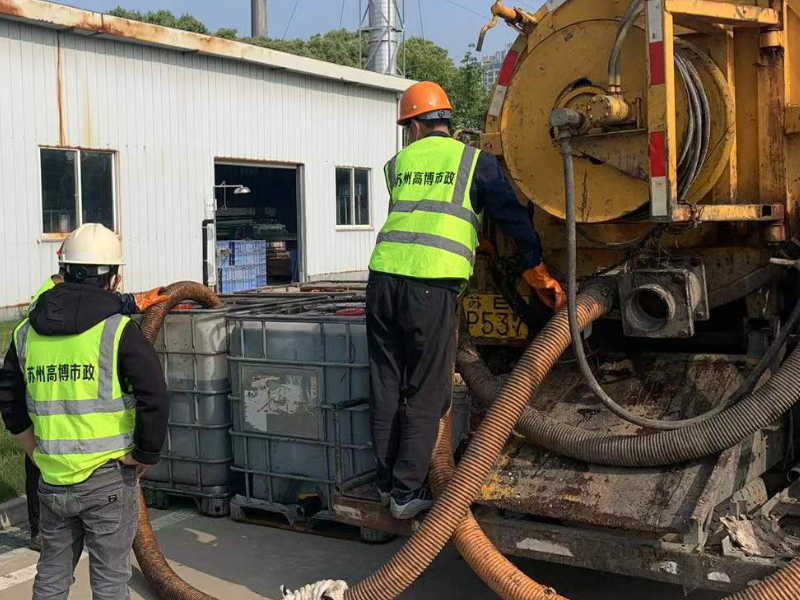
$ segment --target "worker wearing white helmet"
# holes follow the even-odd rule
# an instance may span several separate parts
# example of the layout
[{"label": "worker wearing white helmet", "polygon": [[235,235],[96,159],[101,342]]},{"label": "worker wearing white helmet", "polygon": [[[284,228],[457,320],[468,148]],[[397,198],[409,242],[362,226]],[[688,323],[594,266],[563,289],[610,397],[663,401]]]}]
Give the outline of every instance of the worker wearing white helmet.
[{"label": "worker wearing white helmet", "polygon": [[[41,539],[39,533],[39,511],[38,488],[40,473],[34,462],[26,454],[25,459],[25,485],[27,500],[28,518],[30,533],[30,548],[36,551],[41,551]],[[63,263],[65,243],[69,242],[67,250],[67,259],[78,259],[74,255],[82,243],[90,243],[88,232],[94,232],[111,240],[112,244],[119,243],[108,237],[108,229],[104,232],[94,224],[88,224],[83,230],[80,238],[76,235],[70,236],[60,248],[57,255],[61,264],[59,273],[50,276],[32,297],[28,311],[34,307],[39,297],[57,285],[64,282],[65,267]],[[166,301],[169,297],[161,293],[161,288],[155,288],[149,291],[133,294],[119,294],[119,314],[130,315],[143,312],[152,306]]]},{"label": "worker wearing white helmet", "polygon": [[93,599],[114,600],[128,597],[128,583],[131,573],[129,556],[138,521],[138,480],[145,467],[157,463],[167,430],[168,400],[163,374],[155,352],[135,323],[120,312],[121,298],[114,291],[120,282],[119,269],[123,262],[121,243],[116,234],[99,224],[87,224],[70,234],[59,253],[64,282],[41,294],[26,319],[16,327],[0,376],[0,412],[6,425],[41,471],[39,490],[42,549],[34,585],[34,600],[66,598],[73,578],[74,558],[86,544],[89,550]]}]

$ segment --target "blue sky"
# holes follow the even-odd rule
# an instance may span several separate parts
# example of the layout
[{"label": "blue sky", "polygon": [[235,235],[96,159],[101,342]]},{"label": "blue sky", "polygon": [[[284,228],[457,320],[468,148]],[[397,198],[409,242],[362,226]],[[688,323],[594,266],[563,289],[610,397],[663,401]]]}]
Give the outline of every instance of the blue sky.
[{"label": "blue sky", "polygon": [[[493,0],[405,0],[406,36],[422,35],[447,49],[456,61],[462,57],[469,44],[476,42],[480,28],[489,20],[489,9]],[[269,0],[269,24],[271,37],[304,37],[339,27],[356,28],[359,0]],[[188,12],[197,17],[213,30],[223,27],[234,27],[242,34],[250,34],[250,0],[67,0],[60,3],[97,11],[107,11],[120,5],[125,8],[143,11],[166,9],[178,14]],[[484,52],[494,52],[515,39],[513,30],[501,24],[488,35]],[[534,10],[543,4],[545,0],[515,0],[507,4]],[[361,0],[362,8],[367,4],[367,0]]]}]

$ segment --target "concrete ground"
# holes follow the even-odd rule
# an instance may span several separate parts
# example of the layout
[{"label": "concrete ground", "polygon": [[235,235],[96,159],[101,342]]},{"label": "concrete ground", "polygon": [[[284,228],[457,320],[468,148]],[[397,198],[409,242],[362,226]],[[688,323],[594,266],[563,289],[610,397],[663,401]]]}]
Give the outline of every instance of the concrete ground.
[{"label": "concrete ground", "polygon": [[[178,574],[198,588],[222,600],[280,599],[280,584],[293,587],[327,578],[342,578],[354,583],[384,563],[402,545],[399,540],[383,545],[367,545],[360,542],[329,538],[202,517],[187,509],[169,512],[152,510],[151,515],[165,553]],[[516,563],[526,572],[573,600],[678,600],[686,597],[680,588],[589,571],[579,570],[526,560],[520,560]],[[489,600],[496,597],[471,571],[453,548],[447,548],[432,566],[402,598],[417,600]],[[27,533],[23,530],[0,531],[0,597],[4,600],[30,600],[37,555],[27,548]],[[88,580],[88,559],[84,556],[80,563],[71,599],[90,599]],[[140,572],[135,569],[131,584],[133,600],[155,600]],[[691,600],[718,600],[722,595],[711,593],[696,593],[687,597]]]}]

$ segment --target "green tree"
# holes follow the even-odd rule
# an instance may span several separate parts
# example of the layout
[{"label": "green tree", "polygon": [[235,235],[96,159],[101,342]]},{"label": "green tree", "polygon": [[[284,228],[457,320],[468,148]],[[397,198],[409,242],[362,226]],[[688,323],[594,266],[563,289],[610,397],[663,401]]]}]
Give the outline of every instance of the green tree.
[{"label": "green tree", "polygon": [[[248,38],[241,40],[245,42],[279,51],[354,67],[361,67],[361,49],[359,45],[359,33],[340,28],[323,34],[315,34],[309,40],[298,39]],[[361,47],[366,48],[365,40]]]},{"label": "green tree", "polygon": [[213,35],[217,37],[233,40],[238,40],[238,30],[233,28],[219,28]]},{"label": "green tree", "polygon": [[188,14],[184,14],[178,17],[168,10],[162,10],[143,13],[138,11],[128,10],[119,6],[108,13],[109,15],[145,22],[156,25],[190,31],[196,33],[206,34],[210,33],[206,26],[198,19]]},{"label": "green tree", "polygon": [[193,16],[184,13],[180,18],[178,18],[174,27],[184,30],[202,34],[209,34],[210,32],[204,24]]},{"label": "green tree", "polygon": [[109,12],[110,15],[131,20],[144,21],[144,18],[141,12],[131,10],[127,10],[120,6],[118,6]]},{"label": "green tree", "polygon": [[311,57],[347,66],[360,68],[362,64],[362,52],[366,47],[366,39],[359,43],[359,33],[343,29],[329,31],[324,34],[315,34],[308,40],[307,45]]},{"label": "green tree", "polygon": [[490,101],[490,93],[485,84],[484,73],[484,67],[473,51],[472,45],[463,58],[450,88],[452,100],[456,111],[454,122],[455,128],[466,128],[482,130]]},{"label": "green tree", "polygon": [[433,81],[441,85],[445,90],[449,90],[457,74],[457,69],[445,50],[429,40],[418,37],[412,37],[401,45],[399,55],[399,65],[408,79]]},{"label": "green tree", "polygon": [[443,87],[453,103],[455,111],[453,126],[457,129],[463,128],[482,129],[489,102],[489,94],[484,84],[483,67],[471,48],[464,56],[459,66],[455,65],[445,49],[426,39],[416,37],[408,39],[401,48],[400,61],[401,66],[405,65],[405,76],[410,79],[434,81]]}]

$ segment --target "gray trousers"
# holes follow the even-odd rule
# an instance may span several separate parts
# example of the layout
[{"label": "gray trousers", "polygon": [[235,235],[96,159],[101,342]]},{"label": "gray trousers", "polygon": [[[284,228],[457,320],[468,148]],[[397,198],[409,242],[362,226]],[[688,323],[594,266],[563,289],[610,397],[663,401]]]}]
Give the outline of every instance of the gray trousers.
[{"label": "gray trousers", "polygon": [[90,557],[90,578],[93,600],[129,600],[128,582],[131,576],[130,553],[138,524],[138,501],[139,485],[135,467],[127,467],[116,461],[111,461],[98,469],[84,482],[68,486],[53,486],[41,481],[39,485],[40,513],[40,530],[42,537],[42,550],[38,564],[33,593],[33,600],[67,600],[74,579],[73,572],[85,547]]}]

